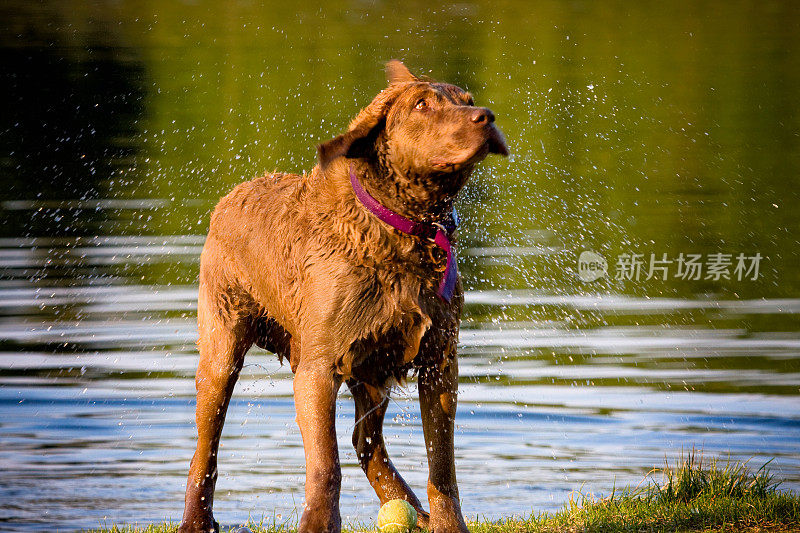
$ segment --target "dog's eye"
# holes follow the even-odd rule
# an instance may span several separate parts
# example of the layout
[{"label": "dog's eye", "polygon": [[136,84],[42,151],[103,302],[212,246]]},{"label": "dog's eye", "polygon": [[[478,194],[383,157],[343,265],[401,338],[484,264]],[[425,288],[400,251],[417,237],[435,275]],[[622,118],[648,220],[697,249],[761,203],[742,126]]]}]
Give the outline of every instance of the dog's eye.
[{"label": "dog's eye", "polygon": [[415,109],[419,110],[423,109],[427,107],[427,103],[425,99],[421,99],[417,101],[415,105]]}]

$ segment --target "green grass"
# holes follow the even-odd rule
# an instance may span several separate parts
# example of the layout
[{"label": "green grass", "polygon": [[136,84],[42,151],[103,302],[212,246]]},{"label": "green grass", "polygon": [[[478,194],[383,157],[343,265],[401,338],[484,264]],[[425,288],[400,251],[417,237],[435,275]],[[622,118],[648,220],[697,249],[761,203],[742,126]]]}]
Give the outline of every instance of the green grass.
[{"label": "green grass", "polygon": [[[719,462],[715,459],[704,462],[703,456],[693,451],[677,461],[674,467],[655,469],[636,487],[613,491],[608,497],[598,498],[577,492],[561,511],[495,521],[479,521],[468,524],[472,533],[518,533],[615,532],[667,532],[800,531],[800,495],[782,490],[764,465],[754,473],[746,463]],[[177,529],[177,523],[165,523],[140,528],[133,526],[114,526],[91,531],[100,533],[171,533]],[[290,533],[294,525],[266,522],[249,525],[254,533]],[[350,527],[349,531],[362,531],[366,528]]]}]

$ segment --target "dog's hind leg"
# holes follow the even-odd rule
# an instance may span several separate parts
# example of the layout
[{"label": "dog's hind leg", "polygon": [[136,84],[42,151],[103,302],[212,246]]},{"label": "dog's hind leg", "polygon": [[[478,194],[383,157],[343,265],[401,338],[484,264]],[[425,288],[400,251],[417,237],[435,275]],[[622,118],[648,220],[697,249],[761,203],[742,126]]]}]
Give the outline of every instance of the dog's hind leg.
[{"label": "dog's hind leg", "polygon": [[233,316],[229,313],[221,312],[206,285],[201,281],[201,291],[198,303],[198,319],[200,360],[196,376],[197,399],[196,420],[198,437],[196,450],[192,459],[186,490],[184,515],[180,528],[180,533],[217,531],[219,525],[213,520],[212,508],[215,483],[217,478],[217,455],[219,442],[230,398],[242,367],[245,353],[253,343],[254,321],[248,316]]},{"label": "dog's hind leg", "polygon": [[428,513],[424,511],[419,500],[395,468],[388,456],[384,442],[382,426],[389,399],[388,390],[383,390],[363,382],[348,380],[347,385],[355,399],[355,416],[356,422],[353,434],[353,444],[360,464],[382,504],[394,499],[404,499],[417,509],[419,527],[428,527]]}]

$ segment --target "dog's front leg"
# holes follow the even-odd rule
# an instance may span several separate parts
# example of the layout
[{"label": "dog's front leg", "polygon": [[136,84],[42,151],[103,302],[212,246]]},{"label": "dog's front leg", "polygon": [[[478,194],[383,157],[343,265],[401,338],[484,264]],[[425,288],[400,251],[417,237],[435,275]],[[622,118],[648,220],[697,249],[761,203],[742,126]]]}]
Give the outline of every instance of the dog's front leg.
[{"label": "dog's front leg", "polygon": [[341,480],[341,474],[335,428],[335,401],[342,380],[335,375],[331,368],[318,360],[301,360],[294,378],[294,396],[297,422],[300,429],[304,447],[306,463],[305,508],[298,529],[300,533],[319,533],[326,532],[339,533],[341,526],[339,507],[339,499]]},{"label": "dog's front leg", "polygon": [[446,363],[445,367],[428,368],[421,371],[419,377],[419,390],[423,427],[429,465],[428,494],[430,509],[429,529],[435,533],[468,532],[461,510],[456,479],[455,468],[453,435],[457,401],[457,379],[458,375],[457,362],[454,358]]}]

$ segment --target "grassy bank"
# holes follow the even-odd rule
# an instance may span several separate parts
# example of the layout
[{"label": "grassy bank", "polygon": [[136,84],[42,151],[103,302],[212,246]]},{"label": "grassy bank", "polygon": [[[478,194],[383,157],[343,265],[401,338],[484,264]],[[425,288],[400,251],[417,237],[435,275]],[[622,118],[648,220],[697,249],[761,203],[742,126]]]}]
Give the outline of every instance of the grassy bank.
[{"label": "grassy bank", "polygon": [[[800,531],[800,495],[781,490],[765,466],[755,472],[742,463],[721,463],[714,460],[704,462],[701,455],[692,453],[673,466],[653,470],[638,487],[619,490],[602,499],[578,494],[560,511],[492,522],[482,521],[470,523],[470,531],[478,533],[510,533],[525,532],[540,533],[585,532],[667,532]],[[98,533],[164,533],[176,531],[178,525],[173,523],[145,527],[117,526],[92,530]],[[266,523],[249,525],[254,533],[287,533],[292,531],[292,525]]]}]

